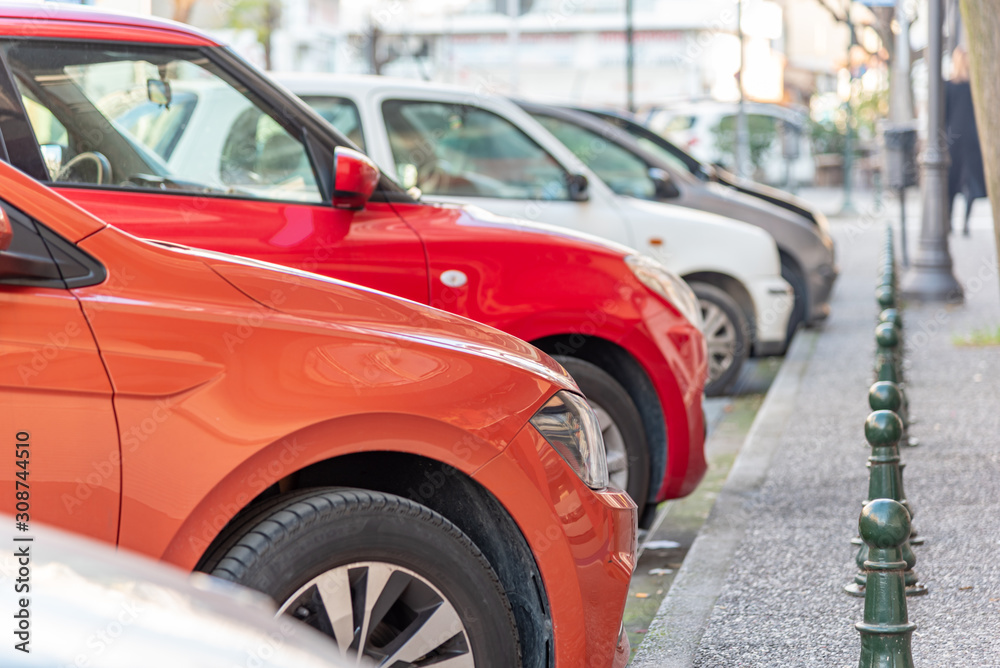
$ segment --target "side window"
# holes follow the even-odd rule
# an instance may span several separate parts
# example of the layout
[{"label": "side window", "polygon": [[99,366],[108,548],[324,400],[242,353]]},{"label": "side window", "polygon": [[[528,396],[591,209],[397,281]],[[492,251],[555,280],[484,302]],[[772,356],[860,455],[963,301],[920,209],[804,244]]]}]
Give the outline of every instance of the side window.
[{"label": "side window", "polygon": [[539,122],[564,144],[617,194],[645,199],[655,199],[656,187],[648,173],[648,165],[639,157],[602,137],[596,133],[572,123],[551,116],[539,114],[534,116]]},{"label": "side window", "polygon": [[354,102],[346,98],[330,96],[302,96],[303,101],[356,145],[362,152],[366,151],[364,135],[359,112]]},{"label": "side window", "polygon": [[33,220],[6,204],[0,204],[12,230],[12,234],[8,248],[0,253],[0,285],[25,285],[64,288],[61,277],[43,239],[40,235]]},{"label": "side window", "polygon": [[643,149],[659,158],[670,165],[678,171],[683,172],[694,173],[690,166],[680,158],[654,141],[646,137],[636,136],[632,136]]},{"label": "side window", "polygon": [[66,128],[54,117],[51,111],[32,97],[24,96],[22,100],[30,122],[35,131],[38,142],[43,145],[52,144],[67,146],[68,141]]},{"label": "side window", "polygon": [[398,176],[404,187],[417,186],[426,194],[522,199],[569,200],[566,172],[547,152],[506,119],[477,107],[429,101],[390,100],[383,103],[383,115]]},{"label": "side window", "polygon": [[217,68],[199,50],[114,44],[30,41],[8,41],[0,47],[5,51],[52,181],[114,187],[182,191],[261,199],[320,202],[322,198],[306,148],[301,140],[278,120],[279,116],[254,95]]},{"label": "side window", "polygon": [[62,289],[95,284],[104,279],[103,267],[74,246],[13,207],[0,202],[0,208],[10,226],[11,234],[7,248],[0,252],[0,285],[30,286]]}]

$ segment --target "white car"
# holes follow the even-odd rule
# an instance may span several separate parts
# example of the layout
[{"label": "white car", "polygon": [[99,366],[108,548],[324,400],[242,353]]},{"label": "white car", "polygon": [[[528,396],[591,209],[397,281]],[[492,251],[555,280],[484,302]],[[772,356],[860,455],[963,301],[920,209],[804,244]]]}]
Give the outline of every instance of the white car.
[{"label": "white car", "polygon": [[[125,667],[162,668],[332,668],[369,664],[343,658],[333,640],[287,614],[277,617],[274,602],[262,594],[199,572],[192,574],[110,546],[33,522],[30,533],[14,534],[0,554],[0,609],[4,612],[6,632],[0,651],[0,666],[23,668],[121,668]],[[14,517],[0,513],[0,522],[14,530]]]},{"label": "white car", "polygon": [[[815,165],[810,142],[808,115],[790,108],[775,104],[747,103],[746,110],[752,145],[769,146],[762,150],[756,177],[767,184],[778,186],[811,185],[815,179]],[[718,164],[731,171],[735,171],[732,152],[718,145],[716,131],[721,122],[734,129],[738,105],[730,102],[703,101],[650,109],[642,120],[650,129],[680,145],[702,162]],[[784,158],[785,152],[796,155],[789,162]]]},{"label": "white car", "polygon": [[623,243],[656,258],[691,284],[701,302],[709,351],[709,394],[722,393],[736,378],[751,349],[758,355],[774,354],[784,349],[787,322],[793,303],[791,288],[780,276],[779,255],[773,238],[758,228],[715,215],[658,202],[617,195],[539,123],[508,99],[484,92],[445,85],[377,77],[318,74],[279,74],[271,76],[305,101],[352,140],[388,174],[395,174],[404,187],[417,187],[426,200],[477,205],[498,214],[566,227]]}]

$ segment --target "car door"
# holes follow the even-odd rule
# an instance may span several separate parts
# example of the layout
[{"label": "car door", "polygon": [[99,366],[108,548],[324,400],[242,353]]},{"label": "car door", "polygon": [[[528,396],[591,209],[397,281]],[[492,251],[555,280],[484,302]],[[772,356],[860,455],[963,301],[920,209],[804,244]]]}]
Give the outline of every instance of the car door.
[{"label": "car door", "polygon": [[0,514],[12,516],[11,525],[4,530],[25,538],[43,522],[113,543],[118,537],[120,498],[120,451],[116,420],[112,404],[112,388],[81,306],[61,277],[52,256],[55,251],[64,260],[71,259],[65,250],[49,248],[43,234],[51,240],[53,234],[7,203],[0,201],[0,215],[10,224],[9,246],[0,251],[0,422],[5,449],[4,465],[0,469]]},{"label": "car door", "polygon": [[360,211],[337,207],[332,187],[332,153],[314,140],[300,123],[290,101],[281,109],[250,70],[237,71],[224,50],[67,40],[54,43],[38,40],[9,40],[0,43],[7,67],[8,112],[0,122],[12,164],[56,187],[64,195],[101,218],[135,235],[256,258],[347,280],[426,303],[428,296],[425,254],[419,237],[386,201],[372,201]]},{"label": "car door", "polygon": [[391,165],[399,182],[405,187],[417,186],[427,201],[474,204],[497,214],[570,228],[630,245],[634,242],[630,228],[611,194],[595,177],[591,181],[588,194],[582,197],[574,193],[574,179],[579,179],[526,131],[497,111],[486,106],[443,96],[434,98],[388,94],[381,94],[369,102],[380,127],[366,128],[370,134],[381,133],[386,154],[377,159],[381,165]]}]

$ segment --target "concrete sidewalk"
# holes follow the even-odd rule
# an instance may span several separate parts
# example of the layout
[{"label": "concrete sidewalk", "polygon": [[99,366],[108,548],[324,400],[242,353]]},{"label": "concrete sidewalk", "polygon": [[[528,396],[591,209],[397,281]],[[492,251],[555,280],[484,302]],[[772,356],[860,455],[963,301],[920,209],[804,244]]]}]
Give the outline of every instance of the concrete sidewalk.
[{"label": "concrete sidewalk", "polygon": [[[868,487],[863,422],[868,413],[867,389],[873,380],[876,269],[886,221],[899,215],[892,204],[881,214],[859,196],[857,218],[831,218],[841,271],[829,320],[821,329],[799,333],[704,528],[698,536],[634,659],[632,667],[856,666],[861,648],[854,622],[861,621],[863,602],[841,592],[855,571],[851,541]],[[903,449],[907,493],[915,510],[914,524],[928,542],[916,550],[916,571],[931,593],[909,601],[909,617],[918,627],[912,638],[916,666],[1000,666],[1000,484],[1000,347],[956,347],[953,338],[1000,325],[1000,293],[988,206],[977,207],[970,237],[952,236],[956,273],[967,289],[965,306],[909,305],[905,311],[908,391],[919,447]],[[910,247],[915,249],[920,211],[910,200]]]}]

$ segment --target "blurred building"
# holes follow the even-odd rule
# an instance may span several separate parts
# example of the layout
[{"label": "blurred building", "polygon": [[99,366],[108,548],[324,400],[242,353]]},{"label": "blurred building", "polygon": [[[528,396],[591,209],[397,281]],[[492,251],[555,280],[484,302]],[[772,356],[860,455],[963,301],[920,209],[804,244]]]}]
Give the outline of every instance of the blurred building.
[{"label": "blurred building", "polygon": [[[187,22],[218,34],[254,63],[264,66],[263,48],[254,29],[235,29],[228,18],[233,7],[271,2],[279,8],[277,24],[270,36],[271,66],[277,70],[370,72],[455,83],[537,99],[595,105],[623,106],[626,99],[625,0],[297,0],[192,0]],[[638,105],[657,105],[684,99],[736,100],[740,50],[737,35],[737,0],[634,0],[635,98]],[[746,37],[745,91],[759,101],[804,102],[815,92],[836,91],[837,74],[845,64],[849,32],[817,0],[743,0],[743,26]],[[87,4],[171,18],[180,0],[88,0]],[[844,7],[845,0],[826,0],[831,6]]]},{"label": "blurred building", "polygon": [[[305,7],[296,12],[307,20],[301,26],[283,25],[288,37],[275,61],[275,68],[380,73],[408,77],[418,77],[478,87],[544,100],[619,106],[625,104],[625,0],[373,0],[366,2],[286,0],[286,5]],[[740,59],[736,0],[634,0],[635,98],[638,105],[662,104],[674,100],[708,98],[731,100],[738,98],[737,77]],[[745,89],[752,98],[764,101],[802,101],[817,89],[833,89],[847,47],[847,32],[814,0],[743,0],[743,27],[747,36]],[[301,42],[320,22],[317,6],[322,5],[337,23],[326,32],[336,44],[332,53],[320,53]]]}]

